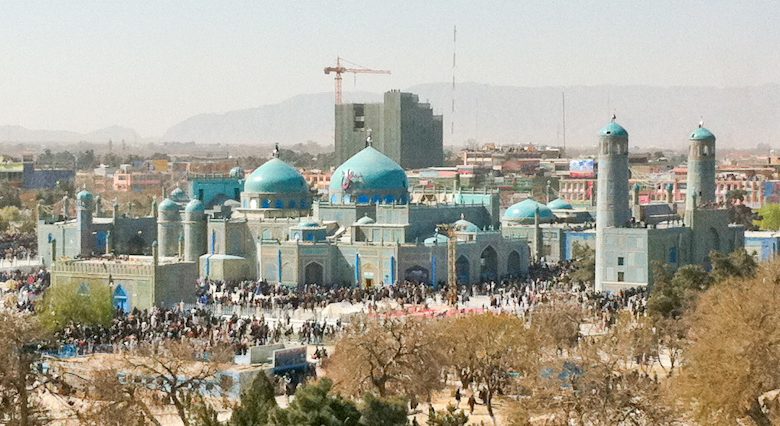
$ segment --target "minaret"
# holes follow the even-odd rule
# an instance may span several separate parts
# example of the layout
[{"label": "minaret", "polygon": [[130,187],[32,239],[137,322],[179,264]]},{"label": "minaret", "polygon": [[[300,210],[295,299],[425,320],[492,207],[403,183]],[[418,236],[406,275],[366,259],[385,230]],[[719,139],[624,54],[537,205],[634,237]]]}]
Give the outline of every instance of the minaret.
[{"label": "minaret", "polygon": [[689,138],[690,142],[689,149],[686,194],[686,224],[691,225],[691,219],[687,212],[695,210],[699,206],[716,202],[716,190],[715,177],[716,173],[715,144],[716,138],[709,130],[703,127],[703,123],[699,122],[699,127],[692,132]]},{"label": "minaret", "polygon": [[627,226],[631,213],[629,203],[628,132],[616,122],[613,114],[611,122],[600,130],[597,187],[596,248],[596,266],[595,289],[600,292],[605,290],[604,282],[606,270],[609,264],[608,253],[610,249],[604,236],[607,229]]},{"label": "minaret", "polygon": [[92,235],[93,211],[94,196],[85,189],[76,194],[77,223],[77,227],[79,231],[79,244],[80,248],[79,252],[81,256],[89,256],[94,251],[95,240]]},{"label": "minaret", "polygon": [[184,234],[184,252],[183,259],[188,262],[198,262],[201,255],[206,254],[207,250],[207,224],[205,214],[205,209],[203,203],[197,199],[193,199],[185,206],[183,226]]},{"label": "minaret", "polygon": [[158,216],[157,221],[158,225],[157,238],[159,252],[159,256],[164,257],[170,257],[178,255],[178,238],[181,232],[181,219],[179,211],[179,205],[167,198],[158,205]]}]

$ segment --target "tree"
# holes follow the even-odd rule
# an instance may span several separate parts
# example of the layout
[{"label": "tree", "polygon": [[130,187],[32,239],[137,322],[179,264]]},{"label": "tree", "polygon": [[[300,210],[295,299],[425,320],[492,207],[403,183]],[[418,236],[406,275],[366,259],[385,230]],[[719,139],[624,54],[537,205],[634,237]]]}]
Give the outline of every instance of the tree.
[{"label": "tree", "polygon": [[[149,402],[161,401],[172,404],[184,426],[194,424],[193,419],[203,415],[208,419],[211,415],[210,410],[203,410],[204,401],[201,394],[204,390],[219,394],[233,385],[230,378],[219,374],[233,357],[229,347],[211,347],[208,353],[204,353],[200,347],[190,340],[173,341],[169,340],[157,345],[142,345],[135,350],[123,354],[120,371],[125,374],[127,382],[144,388],[145,394],[150,394]],[[151,388],[142,382],[156,384]]]},{"label": "tree", "polygon": [[780,230],[780,204],[766,204],[758,210],[758,216],[761,218],[756,222],[760,229],[770,231],[775,231]]},{"label": "tree", "polygon": [[107,285],[99,285],[79,284],[75,282],[53,285],[47,289],[42,301],[37,308],[42,325],[47,329],[51,331],[61,330],[71,322],[86,325],[98,325],[109,326],[115,311],[112,301],[111,288]]},{"label": "tree", "polygon": [[541,346],[534,330],[528,328],[523,320],[514,315],[486,313],[475,315],[466,315],[442,321],[441,346],[447,349],[449,366],[459,375],[464,386],[474,382],[484,387],[487,393],[486,404],[489,415],[494,419],[493,404],[493,396],[504,390],[512,380],[512,375],[525,377],[535,370],[535,364],[539,357]]},{"label": "tree", "polygon": [[725,280],[732,277],[739,278],[752,278],[758,270],[758,265],[753,257],[743,249],[738,249],[728,254],[724,254],[714,251],[710,253],[710,259],[712,266],[712,271],[713,279],[717,282]]},{"label": "tree", "polygon": [[639,371],[633,360],[643,358],[648,347],[640,336],[643,331],[634,329],[628,316],[622,316],[614,327],[610,328],[606,335],[583,340],[565,359],[555,358],[544,361],[540,372],[530,386],[530,397],[527,403],[535,410],[555,417],[555,424],[667,424],[674,418],[670,406],[662,400],[663,393],[661,386],[648,376]]},{"label": "tree", "polygon": [[439,374],[442,360],[442,355],[435,336],[435,329],[430,321],[424,321],[414,318],[385,318],[375,319],[366,318],[353,322],[352,326],[337,343],[333,354],[324,367],[334,382],[337,389],[351,396],[360,396],[371,391],[383,398],[391,395],[414,396],[427,396],[433,390],[438,389],[442,386]]},{"label": "tree", "polygon": [[756,217],[751,208],[744,204],[744,199],[747,194],[746,190],[729,190],[726,195],[726,203],[728,210],[730,222],[743,225],[748,230],[755,230],[756,228],[754,222]]},{"label": "tree", "polygon": [[570,303],[558,303],[554,304],[543,304],[534,309],[531,320],[531,325],[541,339],[542,344],[547,347],[561,351],[576,345],[580,334],[580,325],[583,320],[584,314],[580,306]]},{"label": "tree", "polygon": [[89,377],[72,377],[71,373],[66,374],[71,382],[86,390],[86,395],[90,401],[82,410],[76,410],[76,416],[80,424],[92,426],[115,425],[142,425],[151,424],[160,426],[159,422],[153,414],[147,401],[146,389],[131,381],[119,381],[121,372],[115,368],[109,367],[107,368],[99,368],[91,373]]},{"label": "tree", "polygon": [[595,281],[595,250],[589,246],[575,242],[573,243],[573,252],[574,266],[573,271],[570,275],[572,281],[577,282],[586,283],[592,285]]},{"label": "tree", "polygon": [[665,265],[661,263],[653,263],[653,269],[654,285],[648,301],[648,312],[656,318],[680,318],[694,303],[699,294],[709,288],[712,282],[711,275],[699,265],[687,265],[680,268],[674,273]]},{"label": "tree", "polygon": [[36,317],[10,312],[0,312],[0,423],[23,426],[42,425],[47,423],[48,414],[37,398],[37,392],[39,388],[47,383],[41,371],[35,367],[40,359],[37,344],[46,338],[47,334],[44,328],[40,324]]},{"label": "tree", "polygon": [[369,392],[363,396],[363,401],[360,408],[361,416],[361,424],[367,426],[403,426],[407,425],[407,401],[399,398],[379,398]]},{"label": "tree", "polygon": [[427,420],[426,425],[429,426],[465,426],[468,422],[468,417],[463,410],[457,410],[455,406],[449,403],[445,410],[437,412],[432,411]]},{"label": "tree", "polygon": [[330,394],[334,383],[328,378],[323,378],[316,382],[303,386],[296,391],[295,398],[286,409],[279,409],[272,411],[268,424],[278,426],[359,426],[361,414],[353,403],[339,396]]},{"label": "tree", "polygon": [[255,425],[260,426],[268,424],[268,419],[269,415],[277,406],[273,386],[268,377],[264,372],[259,372],[255,377],[250,388],[241,395],[240,404],[233,409],[230,424],[236,426],[250,426]]},{"label": "tree", "polygon": [[780,369],[776,368],[780,361],[780,328],[776,327],[780,319],[780,263],[774,262],[762,267],[756,277],[747,279],[735,276],[711,288],[701,298],[692,319],[689,348],[685,353],[685,366],[675,385],[679,397],[690,406],[695,419],[704,424],[734,424],[748,416],[757,425],[769,425],[770,421],[762,410],[758,398],[767,392],[780,388]]},{"label": "tree", "polygon": [[20,196],[20,192],[18,188],[15,188],[9,185],[2,185],[0,188],[0,208],[12,206],[21,208],[22,204]]}]

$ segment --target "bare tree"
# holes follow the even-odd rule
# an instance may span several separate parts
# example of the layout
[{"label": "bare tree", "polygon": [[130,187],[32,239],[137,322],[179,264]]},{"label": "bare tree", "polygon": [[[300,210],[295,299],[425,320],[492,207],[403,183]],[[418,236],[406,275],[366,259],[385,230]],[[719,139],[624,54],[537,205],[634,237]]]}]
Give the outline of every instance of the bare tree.
[{"label": "bare tree", "polygon": [[430,392],[442,387],[440,376],[442,357],[442,353],[437,343],[436,330],[431,322],[413,318],[387,318],[371,319],[366,318],[354,322],[352,326],[337,343],[333,356],[329,358],[325,366],[328,376],[332,378],[336,389],[354,396],[359,396],[367,392],[373,392],[382,397],[392,395],[415,396],[428,396]]}]

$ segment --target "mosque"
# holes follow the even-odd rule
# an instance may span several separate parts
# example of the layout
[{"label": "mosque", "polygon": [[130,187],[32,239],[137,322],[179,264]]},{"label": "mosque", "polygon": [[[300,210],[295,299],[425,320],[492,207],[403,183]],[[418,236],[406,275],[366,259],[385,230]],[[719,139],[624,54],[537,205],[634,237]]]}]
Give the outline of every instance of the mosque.
[{"label": "mosque", "polygon": [[299,171],[278,158],[278,148],[272,158],[243,179],[243,170],[231,170],[243,185],[239,202],[228,198],[208,209],[195,192],[189,195],[177,188],[145,217],[120,216],[116,203],[111,216],[106,218],[92,194],[83,189],[76,197],[76,218],[68,218],[66,205],[63,216],[53,220],[39,220],[39,242],[45,262],[51,265],[53,283],[78,282],[86,293],[92,285],[112,285],[115,305],[128,309],[194,301],[194,282],[198,277],[216,280],[265,280],[273,284],[330,283],[368,287],[412,280],[438,286],[446,281],[449,237],[436,232],[440,224],[452,225],[457,249],[457,277],[461,284],[526,274],[531,260],[526,238],[501,234],[498,192],[492,191],[410,189],[405,171],[395,162],[373,147],[368,139],[365,147],[335,170],[327,199],[317,200]]}]

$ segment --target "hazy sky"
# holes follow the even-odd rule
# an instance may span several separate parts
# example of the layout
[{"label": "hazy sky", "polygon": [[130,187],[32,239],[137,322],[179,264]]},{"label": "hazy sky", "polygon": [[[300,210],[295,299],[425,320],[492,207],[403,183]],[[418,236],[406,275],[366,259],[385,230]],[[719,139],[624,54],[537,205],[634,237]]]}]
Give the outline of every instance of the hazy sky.
[{"label": "hazy sky", "polygon": [[780,4],[776,1],[603,1],[470,1],[436,0],[398,2],[386,1],[179,1],[0,1],[0,123],[35,128],[89,131],[116,124],[132,127],[145,136],[159,136],[174,123],[200,112],[220,112],[277,102],[300,93],[333,91],[333,80],[321,70],[339,55],[362,65],[393,70],[391,76],[358,76],[356,85],[351,76],[345,78],[345,88],[380,92],[425,83],[451,80],[452,26],[458,25],[458,80],[503,85],[540,86],[617,84],[741,86],[780,82]]}]

